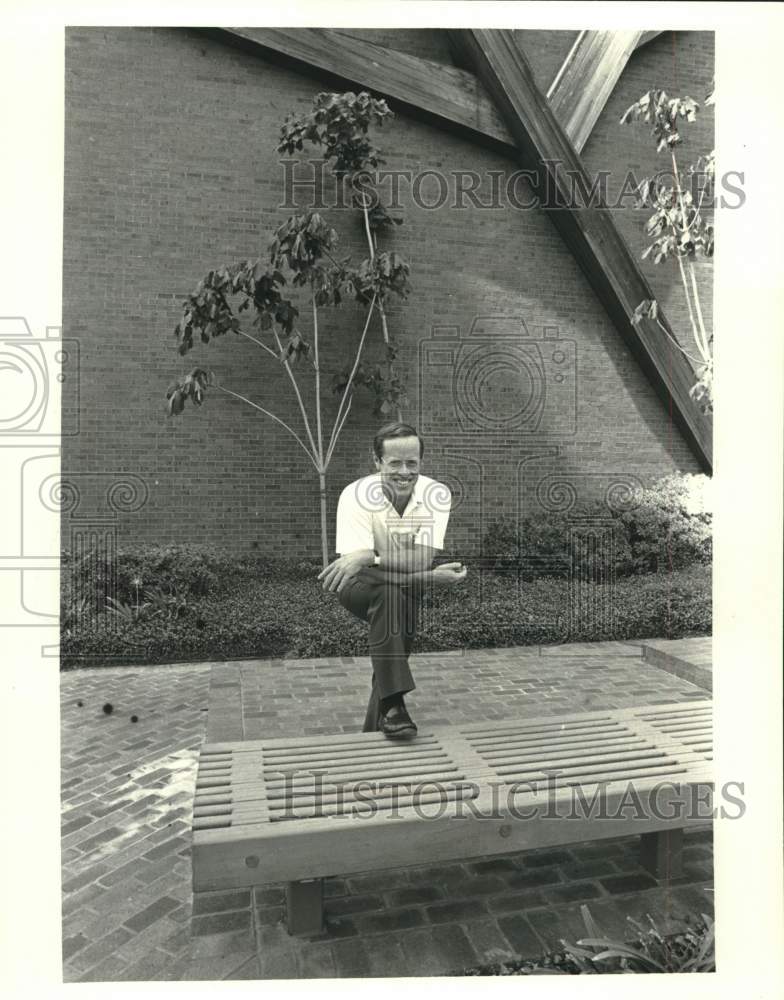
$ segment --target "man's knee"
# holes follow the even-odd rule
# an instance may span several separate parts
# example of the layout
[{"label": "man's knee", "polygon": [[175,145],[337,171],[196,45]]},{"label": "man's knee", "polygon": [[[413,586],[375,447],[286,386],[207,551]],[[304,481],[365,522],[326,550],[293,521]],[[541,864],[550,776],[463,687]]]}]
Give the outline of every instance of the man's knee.
[{"label": "man's knee", "polygon": [[375,635],[378,642],[382,631],[386,640],[394,638],[404,641],[407,646],[412,643],[417,627],[416,604],[409,604],[410,598],[399,586],[381,588],[385,591],[374,595],[368,608],[368,620],[371,626],[371,636]]},{"label": "man's knee", "polygon": [[398,585],[390,583],[374,583],[371,588],[372,591],[371,604],[375,605],[384,602],[388,602],[391,600],[397,599],[400,593],[401,589]]},{"label": "man's knee", "polygon": [[368,621],[368,613],[373,599],[372,588],[357,580],[349,580],[338,593],[338,600],[343,607],[364,621]]},{"label": "man's knee", "polygon": [[368,609],[370,615],[376,615],[383,611],[391,609],[398,609],[404,607],[405,601],[405,594],[400,586],[392,584],[382,584],[375,587],[369,604]]}]

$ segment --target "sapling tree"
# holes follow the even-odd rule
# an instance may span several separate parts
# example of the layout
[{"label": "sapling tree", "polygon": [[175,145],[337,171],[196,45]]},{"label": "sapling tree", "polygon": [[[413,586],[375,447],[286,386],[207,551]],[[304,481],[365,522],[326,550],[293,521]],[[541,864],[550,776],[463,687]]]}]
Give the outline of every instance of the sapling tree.
[{"label": "sapling tree", "polygon": [[[350,411],[356,386],[367,385],[376,390],[376,412],[387,413],[397,385],[389,376],[373,381],[362,368],[364,351],[374,313],[381,314],[388,365],[391,361],[383,305],[392,294],[405,298],[409,291],[409,267],[399,254],[378,252],[375,242],[369,257],[353,268],[348,257],[336,258],[338,234],[317,211],[310,209],[289,218],[276,229],[268,244],[267,259],[248,260],[210,270],[183,304],[183,315],[174,330],[181,356],[192,350],[196,333],[205,344],[229,331],[250,341],[280,369],[296,399],[302,425],[300,432],[268,408],[231,389],[214,371],[198,366],[169,386],[167,393],[169,415],[181,414],[188,400],[200,406],[208,392],[217,391],[244,402],[282,427],[308,456],[319,480],[322,565],[327,566],[329,555],[326,509],[326,476],[335,448]],[[350,164],[354,174],[378,163],[378,152],[370,144],[367,133],[372,120],[379,123],[391,113],[383,101],[375,101],[367,95],[318,95],[317,103],[334,97],[342,113],[331,116],[319,134],[336,165]],[[320,337],[320,310],[341,305],[344,301],[356,301],[364,311],[364,320],[357,347],[334,380],[333,388],[339,400],[328,434],[322,378],[326,374]],[[313,400],[307,401],[294,371],[310,365],[313,372]],[[242,328],[239,314],[252,309],[254,334]],[[284,294],[287,284],[306,301],[303,310]],[[288,125],[282,126],[280,148],[287,148]],[[294,139],[292,148],[301,149],[301,141]]]},{"label": "sapling tree", "polygon": [[[623,114],[621,124],[640,120],[651,125],[658,153],[664,152],[669,155],[671,167],[670,185],[656,177],[644,179],[637,189],[637,207],[654,209],[646,224],[646,233],[654,239],[641,255],[643,260],[652,255],[655,264],[674,259],[677,264],[686,299],[693,345],[690,351],[672,337],[659,318],[657,300],[643,300],[636,308],[631,321],[636,324],[644,315],[654,320],[672,343],[693,365],[697,379],[689,393],[702,411],[708,413],[713,409],[713,333],[706,328],[695,270],[697,257],[712,258],[714,251],[714,226],[703,214],[705,199],[712,205],[715,177],[715,149],[681,171],[675,149],[682,141],[680,129],[684,122],[695,122],[699,105],[693,98],[669,97],[663,90],[653,89],[645,94]],[[714,105],[714,96],[712,91],[705,99],[705,107]]]},{"label": "sapling tree", "polygon": [[[392,114],[385,101],[372,98],[368,93],[321,93],[315,98],[311,112],[298,117],[288,116],[282,127],[278,151],[289,155],[302,150],[305,143],[319,147],[336,180],[350,188],[353,204],[361,210],[369,256],[359,269],[377,269],[389,279],[389,286],[379,284],[376,307],[380,317],[386,356],[384,365],[369,365],[362,361],[352,376],[355,384],[365,385],[373,390],[376,400],[375,415],[387,415],[394,411],[401,420],[401,404],[406,403],[405,386],[395,372],[396,347],[390,335],[386,311],[386,302],[396,273],[400,274],[398,254],[378,250],[378,232],[401,224],[402,220],[388,213],[379,198],[373,171],[384,163],[379,150],[369,141],[368,128],[374,120],[379,126]],[[347,367],[335,377],[334,387],[341,392],[352,371]]]}]

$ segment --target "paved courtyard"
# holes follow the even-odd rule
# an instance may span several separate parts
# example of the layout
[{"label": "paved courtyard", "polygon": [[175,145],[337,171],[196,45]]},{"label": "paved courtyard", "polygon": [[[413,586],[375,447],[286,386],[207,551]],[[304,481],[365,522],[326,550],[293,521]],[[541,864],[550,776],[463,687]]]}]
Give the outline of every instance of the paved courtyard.
[{"label": "paved courtyard", "polygon": [[[536,956],[565,937],[573,940],[585,933],[578,907],[586,901],[601,928],[628,937],[627,915],[639,918],[649,912],[663,928],[677,927],[686,913],[713,913],[711,828],[686,833],[683,876],[665,889],[638,865],[636,837],[440,865],[362,874],[326,881],[327,930],[316,938],[294,939],[285,932],[282,888],[191,894],[190,821],[198,749],[205,737],[211,741],[360,731],[371,672],[367,658],[346,657],[315,660],[264,660],[205,664],[77,670],[61,674],[62,764],[63,977],[65,981],[197,980],[429,975],[456,973],[476,963]],[[621,642],[424,654],[411,657],[418,688],[406,701],[420,726],[705,699],[706,689],[645,659],[642,643]],[[669,659],[710,663],[710,638],[666,647]]]}]

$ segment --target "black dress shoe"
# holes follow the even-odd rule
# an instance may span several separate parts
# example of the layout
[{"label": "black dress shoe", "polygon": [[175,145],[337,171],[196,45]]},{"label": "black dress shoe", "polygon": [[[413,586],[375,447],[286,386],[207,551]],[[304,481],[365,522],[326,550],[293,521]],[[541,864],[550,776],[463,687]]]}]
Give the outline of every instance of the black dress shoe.
[{"label": "black dress shoe", "polygon": [[379,729],[384,735],[390,738],[409,739],[414,737],[417,733],[417,727],[403,705],[394,705],[380,715]]}]

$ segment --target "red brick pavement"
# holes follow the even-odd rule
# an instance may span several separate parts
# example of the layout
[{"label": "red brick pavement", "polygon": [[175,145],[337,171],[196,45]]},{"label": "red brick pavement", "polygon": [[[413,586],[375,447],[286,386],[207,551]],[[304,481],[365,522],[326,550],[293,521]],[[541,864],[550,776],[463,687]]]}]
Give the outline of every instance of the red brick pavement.
[{"label": "red brick pavement", "polygon": [[[665,890],[637,865],[635,837],[451,864],[355,875],[327,881],[327,931],[316,938],[294,939],[285,932],[282,888],[190,894],[189,825],[195,762],[201,739],[251,739],[305,733],[357,731],[362,725],[370,668],[366,658],[330,658],[321,660],[259,661],[75,671],[62,676],[64,980],[196,980],[423,975],[450,974],[475,963],[536,955],[565,937],[581,936],[580,903],[586,901],[602,927],[615,934],[629,934],[625,918],[650,912],[664,927],[675,927],[685,912],[712,912],[712,838],[710,828],[687,834],[684,878]],[[704,698],[706,692],[643,661],[639,644],[601,643],[430,654],[413,657],[418,689],[407,699],[413,716],[422,723],[437,724]],[[115,709],[109,716],[101,708],[108,701]],[[209,726],[204,729],[211,684]]]},{"label": "red brick pavement", "polygon": [[[73,671],[61,674],[62,863],[63,893],[63,968],[65,980],[177,979],[190,965],[190,929],[191,905],[189,843],[195,764],[204,733],[210,671],[209,665],[111,668]],[[112,705],[112,714],[104,714],[103,705]]]}]

